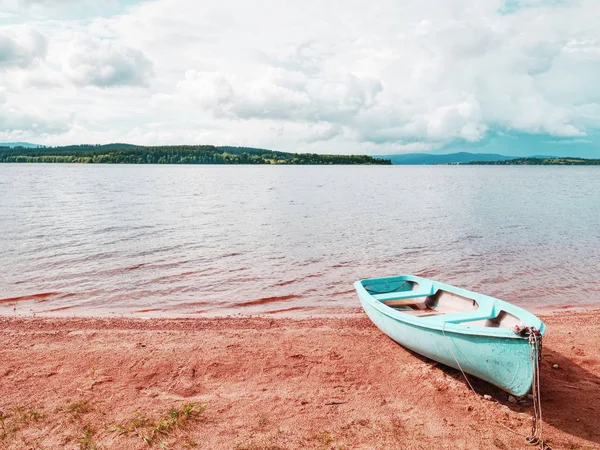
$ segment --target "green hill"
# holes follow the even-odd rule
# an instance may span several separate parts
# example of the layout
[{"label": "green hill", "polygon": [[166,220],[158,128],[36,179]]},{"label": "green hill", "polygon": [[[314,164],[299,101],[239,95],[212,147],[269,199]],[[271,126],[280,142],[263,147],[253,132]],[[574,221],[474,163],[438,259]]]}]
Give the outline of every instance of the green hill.
[{"label": "green hill", "polygon": [[289,153],[256,148],[242,147],[200,145],[190,146],[137,146],[129,144],[114,143],[103,145],[75,145],[59,147],[27,148],[19,147],[15,148],[5,147],[0,147],[0,162],[7,163],[84,163],[107,164],[314,164],[318,165],[327,164],[364,164],[387,165],[391,164],[390,160],[363,155],[327,155],[303,153]]}]

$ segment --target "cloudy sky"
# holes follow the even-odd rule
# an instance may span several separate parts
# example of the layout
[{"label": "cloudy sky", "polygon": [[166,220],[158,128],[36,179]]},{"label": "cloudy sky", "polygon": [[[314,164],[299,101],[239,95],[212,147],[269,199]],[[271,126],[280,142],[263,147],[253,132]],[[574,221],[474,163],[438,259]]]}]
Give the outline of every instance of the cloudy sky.
[{"label": "cloudy sky", "polygon": [[379,154],[460,149],[541,154],[600,152],[600,0],[319,0],[193,0],[0,0],[0,141],[25,141],[46,144],[129,142],[139,144],[163,144],[196,143],[255,146],[288,151]]}]

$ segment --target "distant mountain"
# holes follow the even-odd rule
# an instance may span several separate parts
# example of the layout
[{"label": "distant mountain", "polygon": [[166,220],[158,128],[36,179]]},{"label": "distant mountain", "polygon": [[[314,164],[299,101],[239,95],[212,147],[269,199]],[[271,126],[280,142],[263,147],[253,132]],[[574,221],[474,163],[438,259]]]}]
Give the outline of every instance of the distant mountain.
[{"label": "distant mountain", "polygon": [[383,158],[391,160],[393,165],[427,165],[442,164],[465,163],[473,161],[503,161],[516,158],[498,154],[459,152],[459,153],[444,154],[412,153],[380,156]]},{"label": "distant mountain", "polygon": [[468,142],[458,139],[430,153],[447,154],[461,152],[496,154],[514,157],[525,158],[535,156],[569,157],[573,155],[584,158],[595,159],[600,159],[600,133],[592,130],[587,131],[585,136],[571,137],[563,137],[551,136],[545,133],[539,134],[522,133],[514,130],[510,131],[490,128],[484,139],[474,142]]},{"label": "distant mountain", "polygon": [[476,161],[460,164],[475,165],[596,165],[596,166],[600,165],[600,159],[589,159],[577,157],[552,157],[548,158],[532,157],[525,157],[523,158],[518,158],[502,161]]},{"label": "distant mountain", "polygon": [[0,147],[4,147],[15,148],[19,147],[26,148],[38,148],[42,147],[41,145],[24,142],[8,142],[4,143],[0,142]]}]

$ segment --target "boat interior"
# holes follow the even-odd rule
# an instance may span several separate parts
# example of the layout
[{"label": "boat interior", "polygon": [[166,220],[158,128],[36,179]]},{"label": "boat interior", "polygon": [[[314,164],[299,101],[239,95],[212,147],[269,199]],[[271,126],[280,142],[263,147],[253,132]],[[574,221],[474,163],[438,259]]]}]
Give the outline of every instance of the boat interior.
[{"label": "boat interior", "polygon": [[492,302],[480,305],[475,299],[469,298],[441,289],[434,289],[433,283],[418,283],[414,281],[402,281],[396,282],[397,286],[391,286],[387,283],[380,285],[364,285],[365,289],[376,299],[389,307],[408,315],[421,318],[425,320],[452,323],[468,326],[476,326],[496,328],[512,328],[520,323],[520,319],[504,310],[496,311]]}]

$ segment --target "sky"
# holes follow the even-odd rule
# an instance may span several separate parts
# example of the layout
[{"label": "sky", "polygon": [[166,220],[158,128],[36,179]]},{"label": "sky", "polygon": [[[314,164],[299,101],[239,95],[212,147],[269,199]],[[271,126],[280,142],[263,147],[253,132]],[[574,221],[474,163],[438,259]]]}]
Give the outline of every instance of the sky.
[{"label": "sky", "polygon": [[24,141],[47,145],[123,142],[148,145],[171,144],[204,144],[249,146],[296,152],[388,154],[414,152],[482,151],[499,153],[600,156],[600,0],[327,0],[210,0],[0,0],[0,142]]}]

